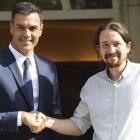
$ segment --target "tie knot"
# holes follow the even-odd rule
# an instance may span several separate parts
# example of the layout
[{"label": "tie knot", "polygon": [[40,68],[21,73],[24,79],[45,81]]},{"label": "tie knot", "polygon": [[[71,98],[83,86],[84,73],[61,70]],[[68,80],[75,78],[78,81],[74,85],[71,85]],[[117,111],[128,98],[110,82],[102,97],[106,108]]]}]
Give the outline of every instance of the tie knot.
[{"label": "tie knot", "polygon": [[29,60],[27,57],[26,60],[25,59],[24,64],[25,68],[28,68],[29,66],[30,61]]}]

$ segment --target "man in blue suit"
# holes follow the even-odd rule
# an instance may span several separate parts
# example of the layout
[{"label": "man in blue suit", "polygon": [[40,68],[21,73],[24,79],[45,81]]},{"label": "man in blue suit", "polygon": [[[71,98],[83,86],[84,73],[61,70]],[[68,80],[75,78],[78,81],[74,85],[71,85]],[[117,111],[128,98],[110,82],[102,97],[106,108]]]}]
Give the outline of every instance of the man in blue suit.
[{"label": "man in blue suit", "polygon": [[[15,6],[12,12],[12,18],[10,22],[10,31],[12,35],[12,40],[10,44],[4,49],[0,53],[0,140],[62,140],[62,135],[59,134],[51,130],[44,127],[43,119],[36,121],[36,114],[31,111],[35,110],[49,116],[57,118],[61,118],[61,111],[60,98],[58,88],[57,73],[56,68],[54,63],[46,58],[34,54],[34,48],[37,44],[43,30],[43,24],[42,13],[40,8],[28,2],[21,2]],[[35,134],[30,131],[29,126],[33,126],[37,128],[41,133]]]}]

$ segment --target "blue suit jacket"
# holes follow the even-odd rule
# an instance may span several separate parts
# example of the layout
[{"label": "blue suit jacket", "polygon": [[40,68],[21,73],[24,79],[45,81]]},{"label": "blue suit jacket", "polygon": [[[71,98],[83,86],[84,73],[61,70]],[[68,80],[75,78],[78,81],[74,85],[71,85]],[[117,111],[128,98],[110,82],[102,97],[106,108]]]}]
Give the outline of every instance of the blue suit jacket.
[{"label": "blue suit jacket", "polygon": [[[0,51],[0,140],[29,140],[34,137],[38,140],[62,140],[62,135],[59,134],[51,130],[46,128],[41,132],[37,134],[32,133],[29,128],[25,125],[21,125],[23,126],[17,127],[17,115],[18,111],[24,111],[28,112],[32,110],[28,95],[20,72],[15,59],[13,55],[7,46],[4,50]],[[41,112],[46,115],[49,116],[56,118],[60,118],[61,116],[61,109],[59,92],[58,88],[57,73],[56,68],[53,62],[43,57],[36,55],[34,55],[38,71],[39,85],[39,98],[38,111]]]}]

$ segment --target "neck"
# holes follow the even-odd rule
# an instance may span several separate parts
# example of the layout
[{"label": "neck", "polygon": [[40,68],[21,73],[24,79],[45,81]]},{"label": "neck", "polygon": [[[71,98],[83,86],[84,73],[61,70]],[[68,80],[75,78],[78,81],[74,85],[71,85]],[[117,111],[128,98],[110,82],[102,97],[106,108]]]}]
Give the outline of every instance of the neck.
[{"label": "neck", "polygon": [[108,68],[107,74],[109,78],[113,81],[115,81],[119,79],[127,64],[127,61],[125,61],[118,67],[112,68]]}]

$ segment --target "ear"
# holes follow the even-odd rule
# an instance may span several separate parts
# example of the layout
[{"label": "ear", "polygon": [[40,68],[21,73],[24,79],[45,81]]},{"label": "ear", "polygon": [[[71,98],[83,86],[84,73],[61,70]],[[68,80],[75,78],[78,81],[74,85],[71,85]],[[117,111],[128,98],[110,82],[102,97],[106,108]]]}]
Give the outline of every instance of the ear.
[{"label": "ear", "polygon": [[129,53],[131,48],[132,44],[130,41],[129,44],[128,42],[126,46],[127,48],[127,53]]},{"label": "ear", "polygon": [[14,29],[12,22],[10,20],[10,32],[13,36],[13,27]]},{"label": "ear", "polygon": [[40,37],[42,35],[44,24],[42,24],[40,28]]}]

